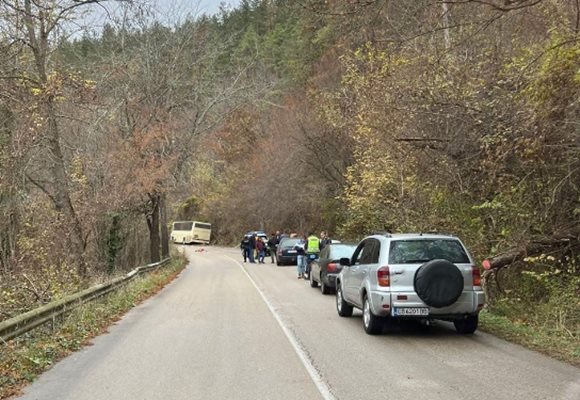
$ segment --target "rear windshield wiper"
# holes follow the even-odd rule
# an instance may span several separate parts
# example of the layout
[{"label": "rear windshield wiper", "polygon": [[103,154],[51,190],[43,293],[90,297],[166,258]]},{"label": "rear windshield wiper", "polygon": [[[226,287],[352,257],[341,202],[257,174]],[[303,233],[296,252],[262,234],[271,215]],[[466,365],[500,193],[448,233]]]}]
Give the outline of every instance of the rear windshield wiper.
[{"label": "rear windshield wiper", "polygon": [[405,260],[403,263],[407,264],[418,263],[431,261],[431,259],[412,259],[410,260]]}]

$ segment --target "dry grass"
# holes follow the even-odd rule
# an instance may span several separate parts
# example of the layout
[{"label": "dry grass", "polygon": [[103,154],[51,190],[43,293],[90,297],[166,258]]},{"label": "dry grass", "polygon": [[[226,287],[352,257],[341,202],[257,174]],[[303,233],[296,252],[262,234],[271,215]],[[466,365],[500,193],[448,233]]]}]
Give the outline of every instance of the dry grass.
[{"label": "dry grass", "polygon": [[34,380],[41,373],[51,367],[54,363],[86,345],[90,345],[91,339],[107,331],[108,327],[116,321],[130,309],[158,292],[167,284],[177,277],[187,263],[184,259],[178,257],[173,260],[170,265],[141,277],[130,283],[122,289],[102,299],[87,304],[75,310],[60,320],[55,322],[53,326],[44,326],[7,343],[0,344],[0,400],[19,394],[23,387]]}]

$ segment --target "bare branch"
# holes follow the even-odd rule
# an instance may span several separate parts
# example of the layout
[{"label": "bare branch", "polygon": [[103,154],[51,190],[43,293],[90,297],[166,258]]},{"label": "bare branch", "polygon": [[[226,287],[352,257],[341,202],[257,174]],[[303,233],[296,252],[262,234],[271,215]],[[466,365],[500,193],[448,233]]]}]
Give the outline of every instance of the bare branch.
[{"label": "bare branch", "polygon": [[439,0],[436,2],[443,4],[480,4],[491,7],[496,10],[504,12],[508,12],[534,6],[544,1],[545,0],[502,0],[502,6],[499,2],[482,0]]}]

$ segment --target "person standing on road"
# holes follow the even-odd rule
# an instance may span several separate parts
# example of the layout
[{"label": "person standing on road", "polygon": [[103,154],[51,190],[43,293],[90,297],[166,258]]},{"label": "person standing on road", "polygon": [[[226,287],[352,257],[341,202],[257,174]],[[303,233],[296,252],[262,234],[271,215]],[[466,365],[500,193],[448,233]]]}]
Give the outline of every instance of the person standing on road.
[{"label": "person standing on road", "polygon": [[250,244],[249,237],[246,235],[245,235],[241,242],[240,247],[242,250],[244,261],[244,263],[248,261],[246,260],[251,257],[249,256],[250,252]]},{"label": "person standing on road", "polygon": [[262,238],[258,237],[256,239],[256,247],[258,258],[258,263],[263,264],[264,264],[265,250],[266,245],[263,240]]},{"label": "person standing on road", "polygon": [[305,246],[306,260],[305,272],[309,277],[310,271],[310,263],[315,260],[320,252],[321,248],[321,242],[319,238],[311,232],[308,236]]},{"label": "person standing on road", "polygon": [[297,265],[298,279],[304,278],[304,274],[306,262],[305,249],[306,241],[304,235],[301,235],[300,239],[294,247],[297,253]]},{"label": "person standing on road", "polygon": [[282,239],[282,238],[287,237],[284,233],[278,230],[277,230],[275,234],[276,246],[278,246]]},{"label": "person standing on road", "polygon": [[277,234],[272,234],[268,240],[268,247],[270,251],[271,260],[271,264],[275,262],[276,253],[278,244],[279,244],[278,237],[279,232],[275,233]]},{"label": "person standing on road", "polygon": [[322,231],[320,235],[320,249],[322,250],[327,245],[332,243],[332,241],[331,239],[326,231]]},{"label": "person standing on road", "polygon": [[254,235],[250,235],[248,239],[249,241],[248,252],[250,263],[255,263],[254,252],[255,252],[256,244],[256,238]]}]

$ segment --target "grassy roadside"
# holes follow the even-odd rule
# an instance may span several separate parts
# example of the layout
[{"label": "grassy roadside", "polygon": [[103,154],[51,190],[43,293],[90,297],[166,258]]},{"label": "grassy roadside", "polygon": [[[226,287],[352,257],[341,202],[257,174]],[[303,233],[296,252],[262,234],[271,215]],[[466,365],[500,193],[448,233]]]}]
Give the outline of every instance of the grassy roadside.
[{"label": "grassy roadside", "polygon": [[91,339],[106,331],[109,326],[136,305],[160,291],[163,287],[177,277],[186,264],[186,260],[180,256],[174,258],[170,264],[158,270],[137,278],[122,289],[102,299],[85,304],[64,317],[55,330],[48,327],[42,327],[22,337],[0,345],[0,399],[4,399],[17,394],[23,386],[31,382],[41,373],[46,370],[57,361],[88,344]]},{"label": "grassy roadside", "polygon": [[519,344],[525,347],[545,354],[549,356],[571,364],[580,367],[580,342],[577,336],[569,332],[561,330],[553,329],[547,326],[538,326],[527,323],[513,321],[507,317],[495,314],[487,310],[480,312],[480,323],[479,327],[481,330],[511,342]]}]

